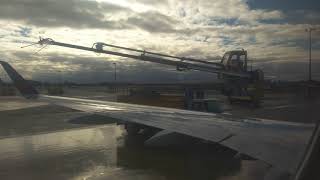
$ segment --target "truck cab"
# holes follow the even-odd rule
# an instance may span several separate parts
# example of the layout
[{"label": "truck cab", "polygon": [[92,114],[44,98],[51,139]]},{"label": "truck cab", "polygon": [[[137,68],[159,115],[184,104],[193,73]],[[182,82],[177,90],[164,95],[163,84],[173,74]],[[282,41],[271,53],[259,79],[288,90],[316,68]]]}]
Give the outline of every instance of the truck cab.
[{"label": "truck cab", "polygon": [[253,102],[254,106],[258,107],[263,96],[264,80],[264,76],[262,71],[258,69],[253,71],[252,70],[248,71],[247,67],[248,63],[247,55],[247,51],[243,50],[235,50],[226,52],[220,62],[225,70],[236,72],[244,72],[252,74],[252,79],[245,79],[233,76],[221,74],[217,77],[224,80],[224,85],[222,91],[223,94],[228,96],[230,103],[240,101],[246,101]]},{"label": "truck cab", "polygon": [[230,51],[226,52],[221,60],[221,64],[223,64],[223,65],[226,70],[230,70],[236,72],[246,72],[247,70],[247,51],[243,50],[236,50],[234,51]]}]

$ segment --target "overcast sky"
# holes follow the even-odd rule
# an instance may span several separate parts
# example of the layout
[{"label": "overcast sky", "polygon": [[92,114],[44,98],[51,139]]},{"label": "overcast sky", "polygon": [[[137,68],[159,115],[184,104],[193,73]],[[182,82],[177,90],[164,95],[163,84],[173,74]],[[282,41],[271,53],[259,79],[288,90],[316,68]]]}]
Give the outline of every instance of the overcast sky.
[{"label": "overcast sky", "polygon": [[305,79],[307,75],[308,47],[308,38],[305,28],[310,27],[317,27],[319,31],[313,33],[313,39],[314,77],[320,80],[320,1],[316,0],[179,0],[57,0],[0,0],[0,26],[1,58],[12,63],[28,79],[57,81],[68,80],[82,82],[97,82],[113,80],[114,61],[118,64],[118,80],[127,81],[154,82],[169,82],[185,80],[207,80],[214,79],[216,75],[198,72],[176,72],[175,68],[166,66],[87,52],[53,46],[49,46],[38,53],[39,46],[21,49],[20,47],[39,40],[39,36],[46,37],[59,41],[87,46],[91,46],[95,42],[102,42],[174,55],[210,59],[215,59],[226,51],[243,48],[248,50],[249,58],[255,62],[255,67],[264,69],[267,75],[289,80]]}]

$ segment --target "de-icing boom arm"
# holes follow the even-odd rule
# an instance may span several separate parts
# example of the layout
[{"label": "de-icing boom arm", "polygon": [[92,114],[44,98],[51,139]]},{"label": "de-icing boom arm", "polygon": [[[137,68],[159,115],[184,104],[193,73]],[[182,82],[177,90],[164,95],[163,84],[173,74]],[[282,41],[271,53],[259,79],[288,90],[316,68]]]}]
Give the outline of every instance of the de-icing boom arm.
[{"label": "de-icing boom arm", "polygon": [[[207,72],[214,73],[222,74],[239,77],[244,78],[251,78],[251,73],[247,72],[234,72],[229,70],[225,70],[224,66],[220,63],[216,63],[200,60],[189,58],[184,58],[157,53],[139,50],[118,46],[102,43],[95,43],[93,47],[88,47],[70,44],[55,41],[49,38],[41,39],[37,44],[44,45],[53,45],[77,49],[99,53],[108,54],[117,56],[130,58],[139,60],[151,62],[167,65],[176,66],[177,70],[184,69],[189,69]],[[130,51],[141,52],[141,55],[136,55],[123,53],[114,51],[104,50],[103,46],[113,47]]]}]

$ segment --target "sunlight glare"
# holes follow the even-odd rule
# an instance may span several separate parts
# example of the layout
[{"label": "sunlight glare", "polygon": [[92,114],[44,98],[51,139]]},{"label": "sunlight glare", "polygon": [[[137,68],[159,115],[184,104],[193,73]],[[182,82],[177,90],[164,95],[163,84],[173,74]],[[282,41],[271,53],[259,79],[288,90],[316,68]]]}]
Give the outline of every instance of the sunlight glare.
[{"label": "sunlight glare", "polygon": [[152,7],[139,3],[126,0],[95,0],[98,2],[104,2],[116,5],[123,7],[128,8],[136,12],[145,12],[153,9],[152,8]]}]

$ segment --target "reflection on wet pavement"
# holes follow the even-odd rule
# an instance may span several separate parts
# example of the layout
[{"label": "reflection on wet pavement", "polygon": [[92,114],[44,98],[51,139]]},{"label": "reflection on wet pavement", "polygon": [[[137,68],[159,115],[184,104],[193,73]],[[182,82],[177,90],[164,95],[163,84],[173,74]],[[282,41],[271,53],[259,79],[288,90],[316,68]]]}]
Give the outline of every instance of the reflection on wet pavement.
[{"label": "reflection on wet pavement", "polygon": [[1,100],[0,107],[0,111],[12,110],[24,108],[31,107],[35,107],[43,105],[47,105],[49,103],[41,102],[36,102],[30,103],[30,100],[23,99],[22,97],[19,98],[14,96],[12,97],[0,97],[0,102]]},{"label": "reflection on wet pavement", "polygon": [[108,126],[108,127],[93,129],[82,129],[38,135],[27,136],[14,138],[8,138],[0,140],[0,176],[4,179],[66,179],[75,178],[84,172],[88,172],[100,167],[110,168],[111,167],[116,167],[117,153],[117,136],[119,136],[119,128],[115,126]]},{"label": "reflection on wet pavement", "polygon": [[[143,147],[143,137],[133,137],[125,136],[121,127],[114,125],[106,125],[108,126],[88,129],[75,129],[66,131],[37,135],[0,139],[0,173],[1,179],[124,179],[128,180],[135,179],[171,179],[218,179],[223,177],[224,180],[228,179],[232,179],[242,173],[248,174],[247,169],[241,171],[246,164],[253,165],[254,169],[258,167],[256,162],[247,162],[236,159],[232,157],[235,152],[212,145],[205,144],[200,142],[189,147],[171,148],[153,148]],[[255,176],[262,175],[261,168],[256,172],[250,174]]]}]

